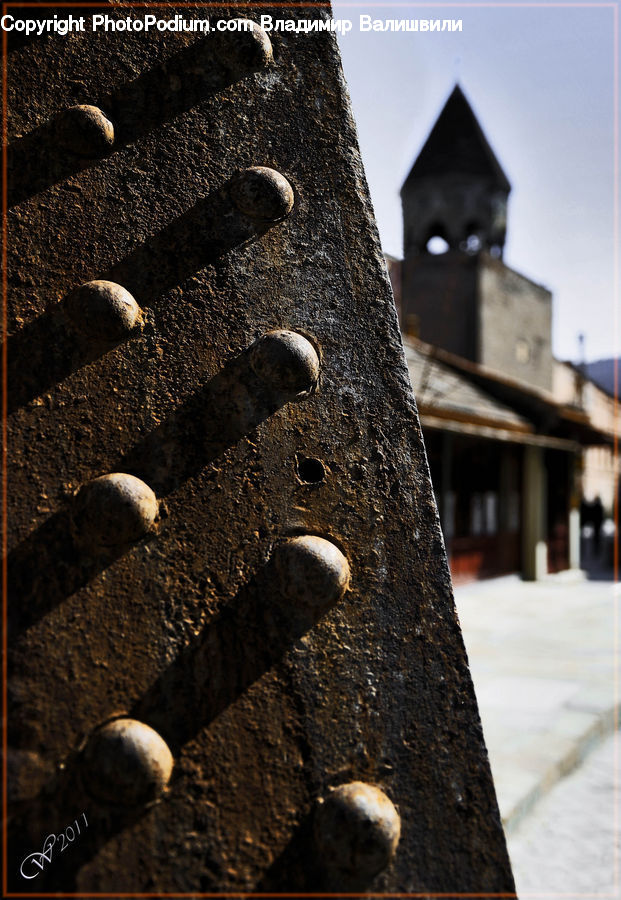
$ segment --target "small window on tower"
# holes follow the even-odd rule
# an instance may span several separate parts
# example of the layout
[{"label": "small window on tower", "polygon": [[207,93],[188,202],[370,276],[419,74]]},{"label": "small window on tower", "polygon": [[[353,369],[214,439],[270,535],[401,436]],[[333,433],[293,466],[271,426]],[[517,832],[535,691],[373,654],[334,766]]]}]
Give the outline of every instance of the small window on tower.
[{"label": "small window on tower", "polygon": [[470,234],[467,238],[465,245],[465,249],[467,253],[472,254],[478,253],[482,249],[482,244],[481,239],[478,234]]},{"label": "small window on tower", "polygon": [[515,350],[515,357],[517,362],[524,364],[528,363],[531,358],[531,350],[529,342],[526,340],[521,338],[516,341]]},{"label": "small window on tower", "polygon": [[482,229],[480,224],[475,221],[469,221],[465,227],[465,240],[462,241],[459,248],[471,255],[477,254],[481,250],[483,245],[481,237]]},{"label": "small window on tower", "polygon": [[438,235],[433,235],[427,243],[426,248],[429,253],[433,255],[440,255],[447,252],[449,250],[449,246],[445,239]]}]

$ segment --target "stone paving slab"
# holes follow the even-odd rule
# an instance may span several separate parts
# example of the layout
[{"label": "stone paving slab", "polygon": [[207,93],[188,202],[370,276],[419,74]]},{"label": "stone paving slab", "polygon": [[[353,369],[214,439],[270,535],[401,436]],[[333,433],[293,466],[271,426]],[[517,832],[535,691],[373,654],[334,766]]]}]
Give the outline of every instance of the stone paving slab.
[{"label": "stone paving slab", "polygon": [[455,597],[475,687],[501,813],[506,832],[510,833],[554,784],[579,765],[596,744],[615,727],[615,710],[619,699],[615,692],[615,633],[619,633],[618,588],[612,581],[588,581],[576,574],[525,583],[516,575],[455,587]]},{"label": "stone paving slab", "polygon": [[607,737],[573,773],[553,786],[537,806],[508,836],[508,843],[518,895],[523,900],[561,896],[567,900],[599,897],[618,898],[621,894],[620,872],[619,819],[618,767],[619,737],[618,733]]}]

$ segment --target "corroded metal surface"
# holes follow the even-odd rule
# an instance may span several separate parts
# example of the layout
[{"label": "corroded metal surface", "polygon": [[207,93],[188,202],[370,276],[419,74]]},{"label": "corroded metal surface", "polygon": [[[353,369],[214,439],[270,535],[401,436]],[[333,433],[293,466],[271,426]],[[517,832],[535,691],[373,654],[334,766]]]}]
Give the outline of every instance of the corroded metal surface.
[{"label": "corroded metal surface", "polygon": [[[508,891],[513,886],[449,578],[418,421],[332,34],[212,35],[153,33],[51,35],[16,43],[9,54],[9,559],[9,885],[15,891],[190,893],[332,891]],[[30,881],[20,875],[20,862],[73,823],[82,833]],[[342,863],[326,845],[335,817],[352,831],[341,835]],[[209,16],[258,16],[256,8],[209,11]]]}]

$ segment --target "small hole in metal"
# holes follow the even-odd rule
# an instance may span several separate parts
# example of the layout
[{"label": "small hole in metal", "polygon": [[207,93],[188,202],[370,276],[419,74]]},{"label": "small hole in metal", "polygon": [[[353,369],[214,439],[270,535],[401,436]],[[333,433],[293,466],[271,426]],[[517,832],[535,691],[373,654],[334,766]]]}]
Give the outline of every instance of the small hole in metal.
[{"label": "small hole in metal", "polygon": [[319,459],[302,457],[297,457],[297,470],[298,476],[302,482],[312,484],[322,482],[325,478],[325,469],[323,464]]}]

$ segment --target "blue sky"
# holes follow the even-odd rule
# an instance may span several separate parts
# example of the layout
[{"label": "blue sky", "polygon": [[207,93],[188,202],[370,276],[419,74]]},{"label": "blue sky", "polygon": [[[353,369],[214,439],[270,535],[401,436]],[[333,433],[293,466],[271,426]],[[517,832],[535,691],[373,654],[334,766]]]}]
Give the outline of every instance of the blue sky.
[{"label": "blue sky", "polygon": [[[587,360],[613,355],[619,348],[615,324],[613,219],[614,49],[613,4],[518,6],[501,2],[491,7],[436,3],[430,5],[333,2],[334,17],[354,20],[353,30],[339,40],[364,161],[384,250],[401,257],[402,247],[399,188],[457,79],[462,86],[513,188],[509,200],[508,238],[505,250],[506,263],[554,292],[553,346],[557,357],[578,359],[577,333],[585,332]],[[360,13],[383,19],[437,18],[462,19],[463,32],[361,32],[357,26]]]}]

